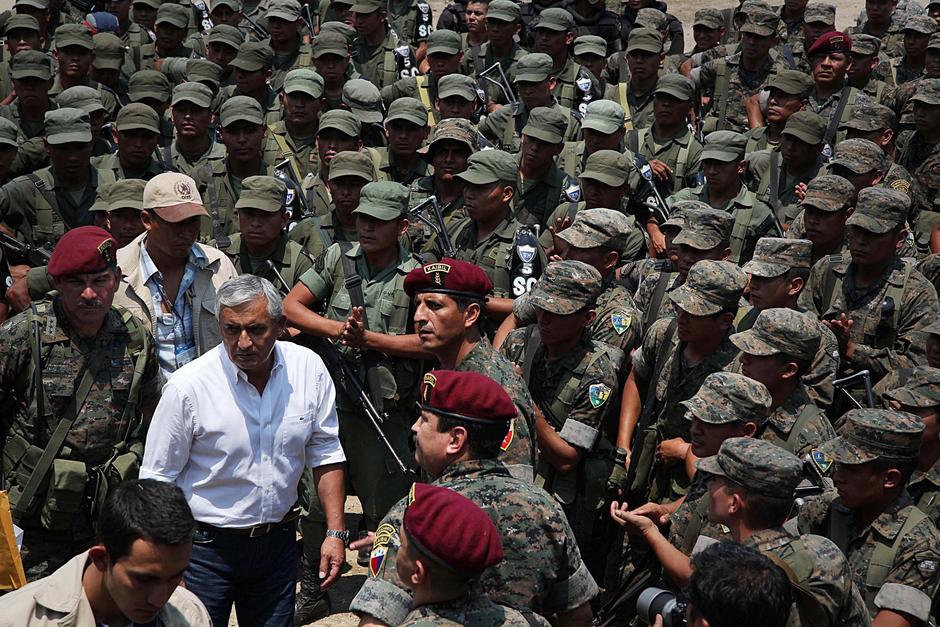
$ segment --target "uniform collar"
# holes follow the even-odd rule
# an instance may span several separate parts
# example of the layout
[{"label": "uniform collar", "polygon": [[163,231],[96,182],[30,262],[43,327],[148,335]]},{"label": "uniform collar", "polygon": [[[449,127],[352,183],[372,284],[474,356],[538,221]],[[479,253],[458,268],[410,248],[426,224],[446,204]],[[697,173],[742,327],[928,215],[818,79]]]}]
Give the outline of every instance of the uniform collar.
[{"label": "uniform collar", "polygon": [[495,476],[502,475],[509,477],[510,473],[501,462],[499,462],[494,459],[474,459],[464,461],[456,462],[445,468],[441,475],[433,483],[442,486],[460,479],[472,479],[484,476]]},{"label": "uniform collar", "polygon": [[924,472],[915,471],[914,475],[909,482],[910,485],[924,481],[928,482],[936,486],[940,487],[940,460],[937,460],[931,468]]},{"label": "uniform collar", "polygon": [[793,536],[782,527],[772,527],[774,528],[765,529],[754,532],[743,544],[753,546],[762,552],[767,551],[786,545],[793,541]]},{"label": "uniform collar", "polygon": [[804,406],[812,402],[803,384],[799,383],[794,391],[772,414],[768,422],[774,427],[783,433],[788,434],[793,428]]},{"label": "uniform collar", "polygon": [[871,523],[870,527],[883,537],[889,540],[893,540],[898,535],[906,520],[906,516],[900,516],[900,511],[912,504],[912,498],[905,489],[894,503],[890,505]]},{"label": "uniform collar", "polygon": [[[80,609],[81,604],[87,605],[88,615],[93,614],[82,584],[82,579],[84,571],[89,562],[87,551],[72,558],[47,578],[40,583],[34,597],[37,604],[54,612],[70,615],[76,614]],[[68,625],[75,616],[66,616],[55,624]]]}]

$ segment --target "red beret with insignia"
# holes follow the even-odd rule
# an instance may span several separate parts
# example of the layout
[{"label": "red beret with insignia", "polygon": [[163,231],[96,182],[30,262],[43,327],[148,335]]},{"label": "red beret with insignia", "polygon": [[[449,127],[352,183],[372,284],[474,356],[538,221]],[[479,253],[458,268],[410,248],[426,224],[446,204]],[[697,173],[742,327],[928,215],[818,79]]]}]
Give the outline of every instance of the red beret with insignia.
[{"label": "red beret with insignia", "polygon": [[488,377],[476,372],[465,371],[435,370],[424,375],[420,408],[433,413],[469,422],[488,425],[497,422],[508,422],[517,416],[517,409],[503,387]]},{"label": "red beret with insignia", "polygon": [[808,56],[812,57],[818,54],[826,54],[831,52],[850,53],[852,46],[852,40],[850,36],[844,33],[836,31],[830,31],[820,36],[813,44],[807,52]]},{"label": "red beret with insignia", "polygon": [[488,515],[474,502],[450,489],[416,482],[412,489],[409,504],[404,512],[403,527],[408,539],[422,554],[451,570],[470,578],[475,577],[503,560],[504,554],[498,530]]},{"label": "red beret with insignia", "polygon": [[54,277],[76,274],[97,272],[112,267],[116,266],[117,243],[107,231],[99,227],[93,226],[84,226],[67,231],[58,242],[51,256],[47,269],[49,274]]},{"label": "red beret with insignia", "polygon": [[413,298],[415,294],[425,292],[441,293],[478,299],[482,300],[493,288],[491,281],[479,266],[465,261],[444,258],[440,261],[426,264],[409,272],[404,281],[404,289],[407,295]]}]

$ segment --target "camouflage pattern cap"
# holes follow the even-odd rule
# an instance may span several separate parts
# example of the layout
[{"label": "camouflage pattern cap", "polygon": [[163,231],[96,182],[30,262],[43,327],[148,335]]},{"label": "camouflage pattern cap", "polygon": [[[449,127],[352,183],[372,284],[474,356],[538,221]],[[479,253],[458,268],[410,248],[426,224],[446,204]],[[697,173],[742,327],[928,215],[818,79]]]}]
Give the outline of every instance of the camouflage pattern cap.
[{"label": "camouflage pattern cap", "polygon": [[851,51],[854,54],[868,56],[878,55],[881,48],[881,39],[876,36],[860,33],[853,36]]},{"label": "camouflage pattern cap", "polygon": [[852,205],[857,192],[851,182],[841,176],[831,175],[822,175],[814,178],[808,184],[804,198],[800,206],[809,206],[819,210],[832,213],[840,211]]},{"label": "camouflage pattern cap", "polygon": [[720,11],[715,8],[708,7],[696,11],[694,17],[693,26],[702,26],[709,29],[716,30],[724,27],[724,19]]},{"label": "camouflage pattern cap", "polygon": [[386,123],[398,120],[408,122],[420,127],[426,127],[428,124],[428,113],[423,103],[415,98],[405,97],[394,100],[390,105],[385,119]]},{"label": "camouflage pattern cap", "polygon": [[[129,80],[128,85],[128,97],[132,102],[136,102],[146,99],[151,99],[163,103],[167,102],[171,98],[172,89],[171,85],[167,77],[161,72],[150,70],[141,70],[134,73]],[[204,89],[209,89],[203,85]]]},{"label": "camouflage pattern cap", "polygon": [[612,187],[621,187],[627,180],[630,172],[629,165],[625,162],[624,155],[614,150],[599,150],[589,155],[586,161],[584,169],[579,178],[595,180]]},{"label": "camouflage pattern cap", "polygon": [[533,27],[535,29],[545,29],[560,32],[570,32],[574,30],[576,25],[574,18],[568,10],[558,7],[549,8],[543,9],[539,15],[538,20]]},{"label": "camouflage pattern cap", "polygon": [[815,145],[820,144],[824,141],[826,129],[826,123],[824,119],[816,113],[805,110],[801,110],[796,112],[789,117],[782,133],[793,136],[802,141],[808,144]]},{"label": "camouflage pattern cap", "polygon": [[368,153],[357,151],[343,151],[336,154],[330,162],[329,175],[329,180],[331,181],[343,176],[354,176],[362,179],[367,182],[371,182],[375,180],[375,168],[371,158]]},{"label": "camouflage pattern cap", "polygon": [[427,54],[432,54],[437,53],[451,55],[455,55],[461,52],[462,48],[460,35],[456,32],[448,29],[436,29],[428,36],[427,43]]},{"label": "camouflage pattern cap", "polygon": [[[747,283],[747,276],[739,267],[730,262],[722,261],[703,260],[694,264],[689,271],[686,282],[681,286],[673,290],[669,295],[671,300],[684,311],[695,316],[705,316],[717,314],[726,309],[737,307]],[[680,231],[680,236],[687,232],[694,223],[691,217],[688,226]]]},{"label": "camouflage pattern cap", "polygon": [[186,73],[188,81],[205,83],[211,89],[217,90],[221,84],[224,72],[223,68],[215,63],[207,59],[198,58],[186,60]]},{"label": "camouflage pattern cap", "polygon": [[767,37],[775,35],[779,24],[779,16],[774,12],[761,9],[757,9],[748,13],[745,22],[740,28],[740,32],[745,33],[749,33],[760,36]]},{"label": "camouflage pattern cap", "polygon": [[138,4],[149,7],[153,9],[159,9],[160,5],[162,4],[162,0],[132,0],[132,6]]},{"label": "camouflage pattern cap", "polygon": [[366,215],[384,221],[389,221],[397,219],[407,214],[409,194],[408,188],[399,183],[388,181],[369,182],[362,188],[360,196],[360,205],[351,213]]},{"label": "camouflage pattern cap", "polygon": [[753,257],[742,268],[745,272],[761,278],[773,278],[781,276],[791,269],[809,269],[812,264],[812,244],[811,240],[768,237],[764,237],[757,241]]},{"label": "camouflage pattern cap", "polygon": [[301,16],[301,4],[296,0],[270,0],[266,13],[266,17],[276,17],[291,22],[299,20]]},{"label": "camouflage pattern cap", "polygon": [[206,40],[208,44],[216,43],[225,45],[238,50],[244,41],[244,36],[239,29],[233,26],[223,24],[219,24],[212,27],[209,32]]},{"label": "camouflage pattern cap", "polygon": [[804,13],[804,22],[809,23],[820,23],[830,27],[835,27],[836,7],[832,4],[812,2],[806,5]]},{"label": "camouflage pattern cap", "polygon": [[602,208],[578,211],[571,225],[567,228],[557,233],[558,237],[576,248],[586,248],[603,247],[618,251],[622,250],[631,229],[631,220],[620,211]]},{"label": "camouflage pattern cap", "polygon": [[595,299],[601,288],[602,277],[594,267],[581,261],[563,260],[549,263],[542,276],[529,294],[530,302],[532,306],[557,315],[568,315],[573,314],[594,303]]},{"label": "camouflage pattern cap", "polygon": [[235,204],[235,209],[258,209],[266,212],[275,213],[280,212],[286,209],[285,205],[287,190],[285,183],[276,177],[268,176],[251,176],[242,180],[241,192]]},{"label": "camouflage pattern cap", "polygon": [[568,122],[566,116],[558,109],[546,107],[535,107],[530,111],[528,120],[522,131],[522,135],[534,138],[552,144],[557,144],[563,142]]},{"label": "camouflage pattern cap", "polygon": [[705,142],[701,156],[701,160],[715,160],[723,162],[735,162],[743,159],[747,142],[747,138],[744,134],[728,130],[710,132],[705,138]]},{"label": "camouflage pattern cap", "polygon": [[659,226],[661,230],[665,228],[669,229],[674,228],[680,230],[686,226],[688,222],[688,216],[690,212],[707,211],[713,210],[707,203],[695,200],[682,200],[674,203],[671,207],[669,218]]},{"label": "camouflage pattern cap", "polygon": [[766,89],[776,89],[786,94],[793,96],[804,96],[809,93],[814,84],[812,77],[805,73],[797,70],[781,70],[771,77]]},{"label": "camouflage pattern cap", "polygon": [[495,20],[507,22],[513,22],[521,20],[521,11],[519,5],[511,0],[493,0],[489,4],[487,9],[486,16],[487,20]]},{"label": "camouflage pattern cap", "polygon": [[78,46],[90,50],[94,49],[93,33],[89,27],[79,24],[64,24],[55,29],[54,40],[55,48],[59,49],[70,46]]},{"label": "camouflage pattern cap", "polygon": [[95,34],[93,38],[95,57],[93,63],[93,67],[97,69],[103,69],[120,70],[123,66],[126,50],[124,44],[121,39],[112,33],[106,32],[100,32]]},{"label": "camouflage pattern cap", "polygon": [[930,35],[938,31],[938,26],[936,21],[931,17],[927,15],[909,15],[905,21],[901,31],[904,32],[910,31],[925,35]]},{"label": "camouflage pattern cap", "polygon": [[440,78],[438,82],[438,98],[442,99],[453,96],[457,96],[472,103],[480,98],[477,90],[477,84],[472,77],[460,74],[450,74]]},{"label": "camouflage pattern cap", "polygon": [[681,101],[691,101],[695,91],[695,86],[691,79],[678,73],[669,73],[659,77],[653,94],[664,94],[672,96]]},{"label": "camouflage pattern cap", "polygon": [[220,110],[220,121],[223,128],[240,121],[260,125],[264,125],[264,112],[260,104],[255,98],[248,96],[234,96],[225,101]]},{"label": "camouflage pattern cap", "polygon": [[923,423],[918,416],[905,412],[891,410],[866,408],[851,410],[843,415],[837,437],[822,444],[819,449],[823,454],[839,463],[857,465],[880,459],[903,461],[912,461],[919,455],[922,433],[924,429]]},{"label": "camouflage pattern cap", "polygon": [[182,102],[187,102],[195,105],[203,109],[211,109],[213,100],[213,95],[211,89],[207,86],[198,82],[186,82],[180,84],[173,88],[172,105],[175,106]]},{"label": "camouflage pattern cap", "polygon": [[[940,32],[935,32],[929,37],[927,49],[940,49]],[[937,1],[940,2],[940,0]]]},{"label": "camouflage pattern cap", "polygon": [[542,53],[529,53],[520,58],[513,70],[512,82],[541,82],[546,80],[552,75],[553,63],[549,55]]},{"label": "camouflage pattern cap", "polygon": [[10,16],[5,25],[3,31],[4,35],[8,35],[13,31],[18,29],[32,31],[39,33],[40,29],[38,21],[32,15],[24,14],[14,14]]},{"label": "camouflage pattern cap", "polygon": [[44,135],[47,142],[52,145],[57,145],[69,143],[87,143],[92,141],[92,137],[89,114],[79,109],[71,108],[60,108],[45,113],[44,120]]},{"label": "camouflage pattern cap", "polygon": [[731,214],[723,210],[718,210],[706,205],[707,208],[696,210],[689,209],[686,213],[686,225],[673,241],[675,245],[683,244],[699,250],[709,250],[729,241],[734,220]]},{"label": "camouflage pattern cap", "polygon": [[726,439],[721,445],[718,454],[701,460],[698,464],[698,469],[711,475],[723,477],[745,488],[747,492],[784,499],[792,498],[798,485],[802,479],[802,463],[798,457],[771,442],[756,438],[737,437]]},{"label": "camouflage pattern cap", "polygon": [[267,69],[272,68],[274,63],[274,51],[267,43],[247,41],[241,44],[235,58],[231,61],[229,65],[234,68],[247,72],[255,72]]},{"label": "camouflage pattern cap", "polygon": [[574,40],[574,52],[575,56],[579,56],[588,54],[592,54],[597,56],[606,57],[606,42],[603,38],[596,35],[581,35]]},{"label": "camouflage pattern cap", "polygon": [[903,224],[907,217],[911,204],[910,197],[905,193],[887,188],[870,187],[861,190],[858,194],[855,210],[846,222],[846,226],[853,226],[877,234],[884,234]]},{"label": "camouflage pattern cap", "polygon": [[869,140],[859,138],[845,140],[836,144],[829,166],[841,166],[856,174],[862,174],[874,171],[886,171],[890,164],[887,156],[880,146]]},{"label": "camouflage pattern cap", "polygon": [[940,406],[940,369],[923,366],[918,366],[912,370],[904,386],[889,391],[884,395],[890,399],[895,400],[903,406],[915,408],[934,408]]},{"label": "camouflage pattern cap", "polygon": [[106,207],[108,211],[116,211],[122,209],[133,209],[141,211],[143,203],[143,193],[147,182],[140,179],[121,179],[109,185],[106,194]]},{"label": "camouflage pattern cap", "polygon": [[115,124],[115,130],[119,133],[137,129],[147,130],[159,134],[160,132],[160,119],[156,112],[149,106],[142,103],[130,103],[119,111]]},{"label": "camouflage pattern cap", "polygon": [[349,54],[349,43],[345,36],[339,33],[328,31],[321,31],[321,33],[314,38],[312,44],[314,58],[319,58],[327,54],[331,54],[343,57]]},{"label": "camouflage pattern cap", "polygon": [[13,147],[18,147],[18,137],[19,127],[13,122],[5,118],[0,118],[0,144]]},{"label": "camouflage pattern cap", "polygon": [[283,91],[288,94],[299,93],[303,93],[315,99],[320,98],[324,90],[324,80],[317,72],[310,68],[297,68],[287,73],[284,80]]},{"label": "camouflage pattern cap", "polygon": [[857,103],[854,109],[854,115],[840,123],[840,129],[852,129],[867,132],[877,131],[894,128],[897,118],[893,110],[886,106],[865,100],[867,101]]},{"label": "camouflage pattern cap", "polygon": [[691,420],[693,416],[704,422],[717,425],[738,422],[755,422],[759,425],[763,425],[771,414],[772,398],[766,387],[761,383],[737,373],[725,372],[716,372],[707,376],[698,390],[691,398],[680,402],[687,410],[686,418]]},{"label": "camouflage pattern cap", "polygon": [[653,7],[645,7],[638,10],[635,20],[635,25],[638,27],[649,28],[661,33],[665,31],[667,26],[667,17],[665,13]]},{"label": "camouflage pattern cap", "polygon": [[769,308],[759,313],[751,329],[733,334],[730,338],[733,344],[743,352],[750,355],[765,356],[783,354],[799,360],[811,361],[818,351],[821,335],[819,324],[814,317],[789,308]]},{"label": "camouflage pattern cap", "polygon": [[581,129],[588,129],[607,134],[611,134],[616,132],[624,126],[625,112],[621,105],[616,102],[611,100],[602,99],[589,102],[585,109],[581,125]]},{"label": "camouflage pattern cap", "polygon": [[501,150],[487,150],[477,152],[469,157],[466,170],[456,175],[460,179],[467,183],[475,185],[485,185],[500,182],[515,184],[518,172],[518,164],[514,156]]},{"label": "camouflage pattern cap", "polygon": [[916,102],[921,102],[930,105],[940,105],[940,79],[934,78],[922,78],[918,83],[914,94],[910,100]]},{"label": "camouflage pattern cap", "polygon": [[350,111],[342,109],[332,109],[322,114],[318,128],[318,134],[328,129],[337,130],[350,137],[357,138],[361,135],[361,124],[358,118]]},{"label": "camouflage pattern cap", "polygon": [[757,11],[763,11],[772,12],[773,10],[770,5],[762,0],[744,0],[734,11],[734,20],[741,19],[739,16],[743,16],[744,18],[751,13]]},{"label": "camouflage pattern cap", "polygon": [[465,145],[471,154],[478,150],[478,134],[475,126],[468,120],[461,118],[448,118],[440,122],[433,128],[430,141],[427,146],[417,151],[424,156],[433,155],[436,143],[439,147],[442,141],[454,141]]},{"label": "camouflage pattern cap", "polygon": [[160,6],[157,12],[155,23],[156,25],[163,24],[167,24],[182,29],[187,28],[189,21],[189,13],[186,8],[181,5],[169,2],[163,2]]},{"label": "camouflage pattern cap", "polygon": [[80,109],[90,114],[96,112],[103,111],[107,111],[101,100],[99,93],[96,89],[83,85],[79,85],[63,90],[56,98],[56,103],[61,107],[68,107]]},{"label": "camouflage pattern cap", "polygon": [[367,80],[359,78],[347,81],[343,86],[342,95],[343,101],[363,124],[382,123],[384,116],[384,106],[380,91],[374,84]]},{"label": "camouflage pattern cap", "polygon": [[654,54],[661,54],[663,50],[663,39],[661,34],[658,30],[642,27],[644,28],[635,28],[630,31],[628,39],[627,52],[642,51]]},{"label": "camouflage pattern cap", "polygon": [[42,80],[50,80],[53,74],[52,65],[52,59],[48,54],[34,50],[24,50],[17,53],[10,62],[11,68],[11,75],[13,79],[31,78],[38,78]]}]

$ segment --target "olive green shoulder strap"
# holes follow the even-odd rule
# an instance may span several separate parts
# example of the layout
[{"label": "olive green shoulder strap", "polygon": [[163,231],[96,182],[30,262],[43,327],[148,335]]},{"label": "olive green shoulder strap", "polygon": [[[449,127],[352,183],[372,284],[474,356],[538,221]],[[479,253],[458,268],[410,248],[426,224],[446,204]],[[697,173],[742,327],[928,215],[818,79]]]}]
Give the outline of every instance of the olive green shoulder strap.
[{"label": "olive green shoulder strap", "polygon": [[806,403],[801,410],[792,428],[788,434],[782,448],[794,453],[800,433],[812,417],[823,413],[822,410],[812,403]]},{"label": "olive green shoulder strap", "polygon": [[[760,552],[784,571],[794,592],[795,602],[802,622],[811,627],[827,627],[830,623],[827,613],[817,597],[813,593],[810,585],[801,574],[796,572],[791,564],[778,555],[769,550]],[[791,544],[795,555],[806,554],[801,540],[797,538]]]},{"label": "olive green shoulder strap", "polygon": [[865,591],[866,601],[879,590],[890,572],[896,560],[904,538],[910,534],[916,526],[926,519],[927,515],[915,506],[909,506],[907,510],[908,514],[906,520],[890,545],[882,542],[875,543],[866,574],[865,579]]}]

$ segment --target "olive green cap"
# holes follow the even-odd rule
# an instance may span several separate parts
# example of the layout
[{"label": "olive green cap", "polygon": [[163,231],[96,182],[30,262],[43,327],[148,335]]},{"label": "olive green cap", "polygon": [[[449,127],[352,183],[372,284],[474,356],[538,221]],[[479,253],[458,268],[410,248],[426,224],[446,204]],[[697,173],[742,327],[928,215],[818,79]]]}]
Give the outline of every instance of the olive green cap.
[{"label": "olive green cap", "polygon": [[701,459],[697,466],[698,470],[709,475],[723,477],[732,482],[745,488],[746,492],[782,499],[792,499],[796,489],[803,478],[803,464],[798,457],[784,449],[768,441],[757,438],[737,437],[724,440],[721,445],[718,454]]},{"label": "olive green cap", "polygon": [[656,54],[661,54],[663,50],[663,39],[661,33],[656,30],[648,28],[635,28],[630,31],[627,46],[627,53],[638,50]]},{"label": "olive green cap", "polygon": [[574,55],[579,56],[587,54],[592,54],[597,56],[606,57],[606,42],[602,37],[595,35],[581,35],[574,40]]},{"label": "olive green cap", "polygon": [[729,130],[713,131],[705,137],[705,142],[700,160],[714,160],[724,162],[733,162],[744,159],[747,138],[744,134]]},{"label": "olive green cap", "polygon": [[862,174],[874,171],[886,171],[890,166],[889,158],[878,144],[866,139],[857,138],[845,140],[836,144],[834,148],[830,166],[841,166],[856,174]]},{"label": "olive green cap", "polygon": [[126,48],[121,39],[112,33],[106,32],[95,33],[93,37],[95,55],[93,66],[97,69],[103,69],[120,70],[123,66],[125,59]]},{"label": "olive green cap", "polygon": [[904,223],[909,212],[911,201],[909,196],[902,192],[887,188],[870,187],[861,190],[858,194],[855,209],[846,222],[846,226],[854,226],[876,234],[884,234]]},{"label": "olive green cap", "polygon": [[224,71],[222,67],[207,59],[199,58],[197,59],[188,59],[186,65],[186,73],[188,81],[202,82],[211,84],[215,89],[219,88],[223,79]]},{"label": "olive green cap", "polygon": [[762,426],[768,419],[771,412],[772,398],[766,387],[761,383],[737,373],[719,371],[707,376],[698,390],[692,397],[679,403],[687,409],[686,418],[690,420],[694,417],[708,424],[728,424],[736,422],[755,422]]},{"label": "olive green cap", "polygon": [[99,93],[96,89],[87,86],[79,85],[63,90],[55,99],[58,106],[80,109],[90,114],[99,111],[107,111],[101,100]]},{"label": "olive green cap", "polygon": [[64,24],[56,28],[54,35],[54,42],[56,50],[69,46],[79,46],[90,50],[94,50],[93,34],[90,28],[86,26],[78,24]]},{"label": "olive green cap", "polygon": [[620,252],[625,245],[629,234],[634,227],[635,222],[620,211],[602,208],[580,210],[569,227],[557,233],[558,237],[574,247],[585,249],[597,247],[604,247]]},{"label": "olive green cap", "polygon": [[875,36],[860,33],[852,35],[852,40],[851,53],[860,55],[871,56],[878,55],[881,47],[881,39]]},{"label": "olive green cap", "polygon": [[932,408],[940,406],[940,369],[924,366],[919,366],[912,369],[904,386],[885,392],[886,397],[896,401],[904,406],[916,408]]},{"label": "olive green cap", "polygon": [[588,156],[580,178],[585,179],[595,180],[612,187],[620,187],[626,182],[630,173],[629,164],[624,154],[614,150],[598,150]]},{"label": "olive green cap", "polygon": [[220,24],[212,27],[208,33],[206,38],[207,44],[220,43],[238,50],[244,41],[244,35],[238,28],[230,25]]},{"label": "olive green cap", "polygon": [[276,17],[291,22],[298,21],[301,17],[301,4],[296,0],[270,0],[265,16],[269,18]]},{"label": "olive green cap", "polygon": [[460,35],[454,31],[446,29],[437,29],[428,36],[427,43],[427,54],[438,53],[451,55],[455,55],[461,52],[462,48]]},{"label": "olive green cap", "polygon": [[[357,36],[357,32],[355,28],[343,22],[335,21],[326,22],[321,26],[320,35],[330,34],[331,35],[339,35],[345,39],[347,46],[346,53],[348,53],[348,46],[352,44]],[[339,3],[334,1],[334,5]]]},{"label": "olive green cap", "polygon": [[387,6],[385,0],[355,0],[351,9],[354,13],[364,13],[366,14],[374,12],[380,9],[386,10]]},{"label": "olive green cap", "polygon": [[104,196],[106,203],[106,211],[114,211],[129,208],[131,209],[142,210],[143,200],[143,192],[146,185],[146,181],[139,179],[122,179],[114,182],[107,186]]},{"label": "olive green cap", "polygon": [[45,53],[34,50],[22,50],[15,55],[10,62],[11,68],[11,75],[13,79],[32,78],[38,78],[44,80],[50,80],[53,74],[53,64],[51,56]]},{"label": "olive green cap", "polygon": [[235,58],[230,62],[230,66],[246,72],[256,72],[273,67],[274,61],[274,51],[269,45],[263,42],[257,42],[249,41],[241,44]]},{"label": "olive green cap", "polygon": [[930,35],[937,32],[938,28],[936,21],[931,17],[927,15],[911,15],[905,20],[901,32],[910,31],[926,35]]},{"label": "olive green cap", "polygon": [[273,176],[251,176],[242,180],[241,192],[235,204],[235,210],[248,208],[261,210],[267,212],[275,213],[283,211],[286,207],[287,188],[284,182]]},{"label": "olive green cap", "polygon": [[375,180],[375,167],[368,153],[359,151],[343,151],[336,154],[330,162],[329,175],[329,180],[333,180],[340,177],[347,176],[353,176],[361,178],[367,182],[371,182]]},{"label": "olive green cap", "polygon": [[720,10],[710,7],[696,10],[694,17],[693,26],[703,26],[712,30],[716,30],[724,27],[724,19]]},{"label": "olive green cap", "polygon": [[814,317],[790,308],[771,308],[760,311],[751,328],[745,331],[731,335],[730,340],[738,349],[749,355],[766,356],[782,354],[807,362],[814,358],[820,346],[821,336],[820,324]]},{"label": "olive green cap", "polygon": [[[940,49],[940,31],[935,33],[931,34],[928,44],[927,49]],[[937,1],[940,2],[940,0]]]},{"label": "olive green cap", "polygon": [[470,102],[472,102],[479,99],[478,86],[472,77],[460,74],[449,74],[438,79],[438,98],[442,99],[453,96],[458,96]]},{"label": "olive green cap", "polygon": [[220,110],[219,116],[222,127],[226,127],[235,122],[243,121],[259,125],[264,125],[264,112],[259,102],[254,98],[247,96],[234,96],[225,101]]},{"label": "olive green cap", "polygon": [[667,25],[667,17],[665,13],[653,7],[645,7],[638,10],[635,20],[635,26],[640,27],[653,29],[661,33],[665,32]]},{"label": "olive green cap", "polygon": [[507,22],[512,22],[521,20],[521,10],[517,3],[510,0],[492,0],[487,7],[486,20],[490,19]]},{"label": "olive green cap", "polygon": [[237,12],[243,10],[243,3],[239,0],[212,0],[211,5],[210,14],[217,8],[222,6],[226,6]]},{"label": "olive green cap", "polygon": [[12,121],[6,118],[0,118],[0,144],[14,147],[18,147],[18,137],[19,127]]},{"label": "olive green cap", "polygon": [[131,75],[128,84],[128,96],[131,101],[134,102],[144,99],[153,99],[163,103],[170,100],[173,89],[167,77],[161,72],[153,70],[140,70]]},{"label": "olive green cap", "polygon": [[570,32],[574,30],[576,25],[574,18],[568,10],[558,7],[555,7],[542,10],[532,28],[536,30],[539,29],[546,29],[558,32]]},{"label": "olive green cap", "polygon": [[665,74],[658,79],[654,94],[666,94],[672,96],[678,100],[687,102],[692,100],[695,90],[695,85],[691,79],[678,73]]},{"label": "olive green cap", "polygon": [[914,95],[909,99],[914,102],[921,102],[930,105],[940,105],[940,79],[934,78],[924,78],[919,80]]},{"label": "olive green cap", "polygon": [[362,78],[349,80],[344,84],[342,92],[342,100],[363,124],[382,123],[384,116],[384,105],[379,88],[368,80]]},{"label": "olive green cap", "polygon": [[783,275],[791,269],[807,269],[811,268],[812,248],[811,240],[770,237],[765,237],[758,240],[751,260],[744,264],[742,269],[751,275],[764,278],[775,278]]},{"label": "olive green cap", "polygon": [[380,220],[389,221],[397,219],[408,213],[409,189],[400,183],[389,181],[368,182],[362,189],[360,196],[360,205],[351,213],[367,215]]},{"label": "olive green cap", "polygon": [[601,133],[610,134],[617,132],[624,125],[625,113],[621,105],[616,102],[611,100],[602,99],[600,100],[595,100],[587,104],[582,118],[581,128],[597,131]]},{"label": "olive green cap", "polygon": [[14,9],[18,6],[26,6],[35,8],[43,10],[50,8],[51,4],[50,0],[14,0],[13,5]]},{"label": "olive green cap", "polygon": [[841,464],[858,465],[881,459],[896,461],[912,461],[919,456],[924,424],[918,416],[906,412],[890,410],[865,408],[850,410],[842,416],[837,437],[822,444],[818,450],[828,457]]},{"label": "olive green cap", "polygon": [[92,142],[92,138],[89,114],[79,109],[71,108],[61,108],[44,113],[44,137],[49,144],[56,145],[75,142],[80,143]]},{"label": "olive green cap", "polygon": [[775,35],[779,24],[779,16],[772,11],[758,9],[748,13],[745,23],[740,27],[740,32],[745,33],[749,33],[760,36],[766,37]]},{"label": "olive green cap", "polygon": [[549,55],[542,53],[529,53],[520,58],[513,70],[513,82],[541,82],[546,80],[552,75],[553,63]]},{"label": "olive green cap", "polygon": [[806,96],[814,85],[812,77],[807,74],[797,70],[779,70],[776,74],[772,76],[767,86],[767,89],[777,89],[788,95],[795,96]]},{"label": "olive green cap", "polygon": [[319,58],[324,55],[331,54],[344,57],[349,54],[349,43],[346,37],[336,32],[330,31],[322,32],[313,39],[312,47],[314,58]]},{"label": "olive green cap", "polygon": [[159,9],[160,5],[161,5],[163,0],[132,0],[132,6],[140,4],[146,6],[150,7],[154,9]]},{"label": "olive green cap", "polygon": [[320,98],[324,90],[324,80],[317,72],[309,68],[298,68],[288,72],[284,79],[283,88],[284,92],[288,94],[295,93],[304,93],[314,98]]},{"label": "olive green cap", "polygon": [[189,13],[187,9],[181,5],[170,2],[163,2],[160,6],[157,12],[155,23],[156,25],[163,24],[168,24],[177,28],[184,29],[188,28],[189,18]]},{"label": "olive green cap", "polygon": [[405,121],[416,125],[420,127],[424,127],[428,125],[428,113],[426,108],[422,102],[414,98],[406,97],[395,99],[390,105],[385,119],[386,123],[397,120]]},{"label": "olive green cap", "polygon": [[461,118],[448,118],[440,122],[433,128],[430,140],[427,146],[421,148],[416,152],[429,159],[434,153],[435,145],[447,140],[459,142],[467,146],[471,154],[478,150],[478,132],[475,126],[468,120]]},{"label": "olive green cap", "polygon": [[172,105],[175,106],[181,102],[189,102],[203,109],[211,109],[213,100],[213,95],[211,89],[207,86],[198,82],[186,82],[173,87],[172,98]]},{"label": "olive green cap", "polygon": [[809,181],[803,200],[799,203],[799,207],[809,206],[822,211],[833,213],[845,209],[851,205],[855,197],[856,192],[854,186],[846,179],[836,175],[828,174],[818,176]]},{"label": "olive green cap", "polygon": [[821,116],[813,112],[805,110],[801,110],[793,114],[788,118],[784,129],[781,133],[793,136],[800,140],[812,145],[820,144],[824,141],[826,129],[826,122]]},{"label": "olive green cap", "polygon": [[833,28],[835,24],[836,8],[833,4],[813,2],[806,5],[804,13],[804,22],[809,23],[821,23]]},{"label": "olive green cap", "polygon": [[721,244],[729,241],[734,220],[733,216],[726,211],[714,209],[703,203],[703,208],[688,207],[686,211],[686,222],[679,234],[674,238],[673,243],[677,245],[683,244],[698,250],[709,250]]},{"label": "olive green cap", "polygon": [[594,303],[601,290],[602,278],[597,269],[584,262],[572,260],[561,260],[548,263],[544,272],[529,294],[529,303],[536,308],[558,315],[571,315]]},{"label": "olive green cap", "polygon": [[119,111],[115,124],[115,129],[118,133],[136,129],[141,129],[150,131],[154,133],[160,133],[160,122],[159,117],[155,111],[149,106],[141,103],[130,103]]},{"label": "olive green cap", "polygon": [[7,20],[3,30],[4,35],[6,35],[12,31],[18,29],[29,30],[38,33],[40,32],[39,24],[34,16],[26,14],[13,14]]},{"label": "olive green cap", "polygon": [[468,158],[466,170],[455,176],[467,183],[475,185],[484,185],[499,182],[515,183],[519,167],[515,156],[501,150],[487,150],[476,152]]},{"label": "olive green cap", "polygon": [[361,133],[361,124],[356,116],[352,112],[342,109],[333,109],[322,113],[318,129],[318,133],[328,129],[338,130],[346,135],[357,139]]},{"label": "olive green cap", "polygon": [[530,111],[528,120],[522,131],[522,135],[532,137],[548,143],[557,144],[563,142],[568,121],[565,115],[557,109],[546,107],[536,107]]},{"label": "olive green cap", "polygon": [[[673,303],[684,311],[695,316],[715,315],[725,309],[737,306],[747,284],[747,276],[739,267],[730,262],[724,261],[702,260],[694,264],[689,271],[686,282],[672,291],[669,296]],[[693,225],[691,216],[688,225],[679,232],[679,238]]]}]

